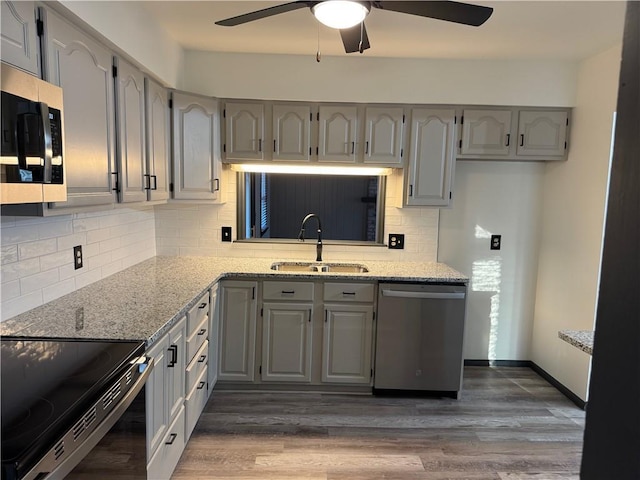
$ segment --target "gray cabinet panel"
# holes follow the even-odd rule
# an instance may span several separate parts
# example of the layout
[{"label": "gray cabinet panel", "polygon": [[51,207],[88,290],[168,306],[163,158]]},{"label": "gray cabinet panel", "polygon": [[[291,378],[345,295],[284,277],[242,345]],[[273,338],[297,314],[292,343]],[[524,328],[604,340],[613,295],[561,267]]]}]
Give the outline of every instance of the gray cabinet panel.
[{"label": "gray cabinet panel", "polygon": [[272,116],[273,142],[273,160],[309,161],[311,156],[310,145],[311,107],[304,105],[274,105]]},{"label": "gray cabinet panel", "polygon": [[169,174],[170,140],[171,131],[170,127],[169,92],[163,87],[149,78],[145,78],[146,94],[147,165],[148,183],[148,200],[154,201],[165,200],[169,199]]},{"label": "gray cabinet panel", "polygon": [[39,48],[36,28],[35,13],[35,2],[29,1],[13,1],[1,0],[0,5],[1,36],[0,34],[0,54],[3,61],[35,75],[39,75]]},{"label": "gray cabinet panel", "polygon": [[225,145],[226,159],[253,160],[264,160],[265,141],[264,120],[264,104],[236,103],[226,103],[225,110],[226,141]]},{"label": "gray cabinet panel", "polygon": [[356,163],[357,145],[356,146],[358,122],[357,107],[345,105],[338,106],[321,106],[319,109],[319,146],[318,161],[323,162],[337,162]]},{"label": "gray cabinet panel", "polygon": [[403,124],[403,109],[399,107],[395,108],[387,107],[367,107],[365,117],[365,128],[364,163],[373,164],[380,164],[398,166],[402,166]]},{"label": "gray cabinet panel", "polygon": [[509,110],[464,110],[463,117],[461,154],[466,155],[472,154],[505,156],[509,154],[511,139],[511,120],[512,112]]},{"label": "gray cabinet panel", "polygon": [[557,156],[561,157],[565,155],[565,144],[568,121],[568,113],[565,111],[519,111],[519,124],[517,150],[517,155],[548,156]]}]

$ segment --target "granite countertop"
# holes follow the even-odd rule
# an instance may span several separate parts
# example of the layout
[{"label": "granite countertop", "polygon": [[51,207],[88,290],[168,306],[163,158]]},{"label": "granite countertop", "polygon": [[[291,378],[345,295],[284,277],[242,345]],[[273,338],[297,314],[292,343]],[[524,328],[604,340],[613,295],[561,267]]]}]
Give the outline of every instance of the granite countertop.
[{"label": "granite countertop", "polygon": [[7,336],[146,341],[148,346],[161,336],[196,303],[199,299],[216,281],[226,278],[296,278],[346,280],[438,282],[451,283],[467,283],[468,277],[442,263],[428,262],[393,262],[365,261],[369,273],[351,273],[283,272],[269,269],[274,260],[251,258],[184,257],[167,257],[157,256],[46,304],[0,323],[0,335]]},{"label": "granite countertop", "polygon": [[588,354],[592,356],[593,345],[594,331],[579,330],[581,331],[573,330],[563,330],[558,332],[559,338],[578,348]]}]

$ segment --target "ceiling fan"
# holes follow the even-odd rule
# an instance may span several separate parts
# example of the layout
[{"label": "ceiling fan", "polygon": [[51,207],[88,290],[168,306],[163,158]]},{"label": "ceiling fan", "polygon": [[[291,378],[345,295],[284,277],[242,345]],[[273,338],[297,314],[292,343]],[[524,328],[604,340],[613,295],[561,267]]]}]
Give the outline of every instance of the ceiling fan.
[{"label": "ceiling fan", "polygon": [[309,8],[317,19],[322,23],[332,28],[339,29],[346,53],[361,52],[371,47],[364,24],[364,20],[372,8],[397,12],[473,26],[481,26],[491,15],[494,9],[490,7],[469,4],[453,1],[438,0],[434,1],[398,1],[394,0],[380,1],[367,1],[335,0],[313,1],[299,0],[243,14],[215,22],[218,26],[234,26],[303,8]]}]

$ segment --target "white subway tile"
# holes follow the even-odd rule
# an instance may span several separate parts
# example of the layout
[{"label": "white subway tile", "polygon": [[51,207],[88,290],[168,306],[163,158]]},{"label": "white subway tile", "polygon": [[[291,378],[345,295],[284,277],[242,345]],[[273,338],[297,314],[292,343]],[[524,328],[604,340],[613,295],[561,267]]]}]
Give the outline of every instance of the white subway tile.
[{"label": "white subway tile", "polygon": [[41,289],[59,281],[59,273],[58,269],[53,269],[51,270],[43,271],[34,275],[21,278],[20,283],[21,292],[23,295]]},{"label": "white subway tile", "polygon": [[1,268],[2,282],[5,282],[14,280],[35,274],[41,271],[40,266],[40,261],[38,257],[4,265]]},{"label": "white subway tile", "polygon": [[100,253],[104,253],[110,251],[117,250],[115,249],[120,248],[121,244],[120,238],[113,238],[108,240],[102,241],[99,243],[100,247]]},{"label": "white subway tile", "polygon": [[89,257],[85,257],[84,263],[84,267],[88,270],[93,270],[107,264],[112,262],[112,252],[108,252]]},{"label": "white subway tile", "polygon": [[24,243],[18,245],[18,249],[19,259],[22,260],[41,256],[47,254],[57,252],[57,239],[53,238],[52,239],[48,239]]},{"label": "white subway tile", "polygon": [[1,263],[3,265],[19,261],[18,260],[18,249],[17,245],[4,245],[0,247]]},{"label": "white subway tile", "polygon": [[28,294],[12,299],[2,303],[0,312],[2,321],[39,306],[43,304],[43,299],[42,290],[38,290]]},{"label": "white subway tile", "polygon": [[99,228],[101,229],[86,231],[86,239],[88,244],[98,243],[102,241],[107,240],[112,238],[111,233],[109,228]]},{"label": "white subway tile", "polygon": [[54,268],[58,268],[67,265],[73,265],[74,261],[73,249],[62,251],[46,255],[40,256],[40,268],[43,272]]},{"label": "white subway tile", "polygon": [[72,222],[68,216],[67,218],[69,219],[56,222],[46,223],[41,224],[37,226],[38,232],[38,238],[43,239],[50,238],[59,237],[72,234],[73,232]]},{"label": "white subway tile", "polygon": [[119,272],[123,270],[122,260],[117,260],[112,262],[101,267],[103,279],[111,275]]},{"label": "white subway tile", "polygon": [[76,290],[75,282],[75,278],[71,278],[64,281],[56,283],[50,286],[43,288],[42,295],[43,293],[43,301],[46,303],[61,297],[70,293]]},{"label": "white subway tile", "polygon": [[95,217],[87,217],[85,218],[78,218],[73,220],[73,229],[74,233],[91,231],[96,230],[100,228],[100,222],[99,218]]},{"label": "white subway tile", "polygon": [[74,246],[86,244],[86,232],[82,232],[63,236],[57,238],[58,246],[57,244],[58,251],[72,250]]},{"label": "white subway tile", "polygon": [[3,245],[18,244],[26,242],[31,242],[39,239],[38,232],[38,225],[22,225],[24,226],[4,227],[0,230],[0,241]]},{"label": "white subway tile", "polygon": [[102,273],[100,268],[94,270],[88,271],[75,277],[75,284],[77,289],[81,288],[97,281],[102,278]]},{"label": "white subway tile", "polygon": [[21,292],[20,287],[20,281],[18,280],[8,282],[3,282],[0,286],[0,297],[3,303],[4,302],[13,298],[20,296]]}]

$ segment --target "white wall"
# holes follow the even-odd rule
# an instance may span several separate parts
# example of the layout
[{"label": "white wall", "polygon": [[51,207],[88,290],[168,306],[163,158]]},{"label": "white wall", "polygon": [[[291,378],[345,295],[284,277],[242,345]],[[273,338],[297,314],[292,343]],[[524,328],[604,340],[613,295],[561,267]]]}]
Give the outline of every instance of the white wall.
[{"label": "white wall", "polygon": [[[515,360],[529,360],[536,284],[542,195],[541,189],[546,165],[536,162],[457,161],[453,208],[441,210],[440,217],[438,260],[452,266],[470,277],[467,307],[464,359]],[[502,250],[490,250],[490,237],[493,233],[502,235]]]},{"label": "white wall", "polygon": [[185,55],[185,89],[203,94],[225,98],[247,98],[314,101],[483,104],[541,106],[572,106],[575,98],[576,63],[556,61],[514,61],[399,59],[354,56],[346,57],[327,57],[317,64],[314,53],[307,56],[287,55],[241,54],[187,51]]},{"label": "white wall", "polygon": [[558,339],[558,329],[593,330],[596,305],[611,144],[612,120],[616,106],[620,60],[620,46],[583,61],[580,65],[577,88],[577,102],[573,113],[570,154],[567,163],[546,165],[544,178],[542,231],[531,359],[585,401],[587,397],[590,357],[577,349]]},{"label": "white wall", "polygon": [[[189,255],[255,257],[272,258],[276,261],[283,258],[314,260],[316,246],[314,240],[284,244],[272,243],[221,243],[221,226],[231,226],[236,238],[236,189],[235,174],[231,174],[227,202],[223,205],[182,205],[175,203],[155,207],[156,211],[157,250],[159,255]],[[436,261],[437,254],[438,208],[403,209],[387,206],[398,201],[397,197],[400,193],[396,188],[397,181],[389,179],[386,200],[384,239],[390,233],[405,233],[405,250],[393,250],[380,246],[360,246],[334,245],[325,242],[323,246],[323,259],[327,261],[349,260],[354,261],[378,260],[397,261]],[[291,219],[298,224],[302,219]]]},{"label": "white wall", "polygon": [[145,70],[151,73],[167,86],[181,88],[184,56],[184,50],[164,30],[151,20],[149,15],[138,2],[114,1],[91,1],[61,0],[61,4],[81,20],[87,23],[101,35],[110,41],[117,47],[126,53]]},{"label": "white wall", "polygon": [[[1,253],[0,318],[4,320],[55,299],[122,270],[139,262],[154,256],[156,249],[154,213],[151,207],[140,209],[125,208],[100,212],[76,214],[45,218],[2,216],[0,234]],[[84,268],[74,270],[73,249],[75,245],[83,245]]]}]

